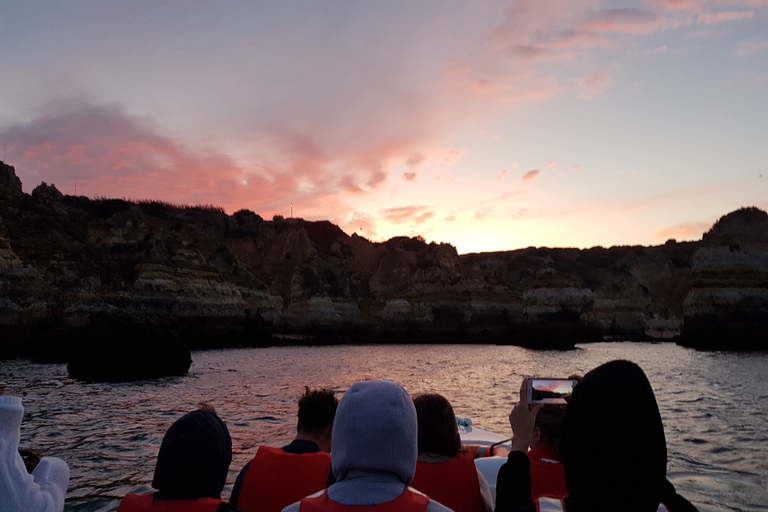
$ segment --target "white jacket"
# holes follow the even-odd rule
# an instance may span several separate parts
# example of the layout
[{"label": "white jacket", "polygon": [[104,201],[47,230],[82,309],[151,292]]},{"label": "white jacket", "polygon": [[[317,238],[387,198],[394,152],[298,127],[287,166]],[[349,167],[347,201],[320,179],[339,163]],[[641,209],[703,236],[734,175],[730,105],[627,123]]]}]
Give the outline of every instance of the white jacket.
[{"label": "white jacket", "polygon": [[20,398],[12,396],[0,395],[0,512],[62,512],[64,505],[65,495],[69,481],[69,468],[63,460],[52,457],[44,457],[30,476],[18,451],[20,436],[20,428],[24,410]]}]

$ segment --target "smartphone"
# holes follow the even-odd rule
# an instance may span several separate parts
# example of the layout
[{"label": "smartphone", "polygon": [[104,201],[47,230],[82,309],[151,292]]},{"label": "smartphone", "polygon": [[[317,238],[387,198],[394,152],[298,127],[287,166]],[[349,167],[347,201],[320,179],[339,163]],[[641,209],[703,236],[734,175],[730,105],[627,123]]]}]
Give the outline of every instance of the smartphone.
[{"label": "smartphone", "polygon": [[572,392],[578,381],[574,379],[556,378],[529,378],[527,382],[527,403],[532,404],[566,404]]}]

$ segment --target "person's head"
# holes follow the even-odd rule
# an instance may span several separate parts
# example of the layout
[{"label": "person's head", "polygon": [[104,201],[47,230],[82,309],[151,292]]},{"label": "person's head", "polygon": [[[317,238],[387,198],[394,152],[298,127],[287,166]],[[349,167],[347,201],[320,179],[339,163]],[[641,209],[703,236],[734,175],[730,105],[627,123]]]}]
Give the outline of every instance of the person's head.
[{"label": "person's head", "polygon": [[158,456],[152,485],[164,499],[197,499],[203,497],[219,498],[225,484],[232,457],[230,434],[224,422],[211,410],[198,409],[185,415],[174,423],[168,430],[163,439]]},{"label": "person's head", "polygon": [[461,447],[461,441],[455,416],[452,406],[446,398],[439,394],[423,394],[412,399],[416,410],[418,426],[418,452],[428,452],[446,456],[455,457]]},{"label": "person's head", "polygon": [[565,407],[560,405],[544,405],[538,412],[535,422],[535,426],[531,442],[531,448],[537,448],[546,447],[554,449],[556,453],[560,454],[560,443],[563,431],[563,419],[565,411]]},{"label": "person's head", "polygon": [[317,443],[323,451],[330,452],[332,444],[332,428],[338,404],[338,400],[332,390],[324,389],[311,390],[309,387],[305,387],[305,391],[301,394],[298,404],[297,438],[309,439]]},{"label": "person's head", "polygon": [[415,472],[417,457],[417,423],[415,407],[409,394],[398,383],[378,380],[357,382],[345,393],[339,404],[333,428],[333,446],[332,471],[338,482],[362,474],[394,475],[406,485],[410,483]]},{"label": "person's head", "polygon": [[598,510],[656,511],[666,479],[666,444],[660,413],[650,383],[638,365],[627,361],[612,361],[590,371],[576,387],[566,408],[562,441],[563,461],[567,486],[571,498],[581,509]]}]

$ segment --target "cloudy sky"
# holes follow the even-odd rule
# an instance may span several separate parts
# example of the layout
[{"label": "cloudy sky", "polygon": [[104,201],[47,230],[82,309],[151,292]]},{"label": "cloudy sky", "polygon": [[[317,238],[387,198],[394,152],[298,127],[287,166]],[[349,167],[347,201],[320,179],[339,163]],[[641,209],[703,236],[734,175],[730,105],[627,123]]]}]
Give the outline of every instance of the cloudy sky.
[{"label": "cloudy sky", "polygon": [[0,0],[0,140],[4,162],[14,165],[27,193],[41,182],[53,183],[65,194],[220,205],[230,214],[245,207],[268,219],[277,214],[329,221],[376,241],[404,234],[454,244],[461,253],[536,246],[579,247],[664,243],[667,239],[696,240],[721,216],[744,205],[768,209],[768,0],[504,0],[280,0],[26,1]]}]

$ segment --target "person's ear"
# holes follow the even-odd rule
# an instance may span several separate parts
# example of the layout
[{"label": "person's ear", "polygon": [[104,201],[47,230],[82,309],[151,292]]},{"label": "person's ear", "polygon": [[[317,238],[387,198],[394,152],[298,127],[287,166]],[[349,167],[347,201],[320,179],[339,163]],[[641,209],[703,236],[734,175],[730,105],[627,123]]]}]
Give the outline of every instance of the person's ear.
[{"label": "person's ear", "polygon": [[533,434],[533,438],[537,443],[542,441],[542,434],[540,428],[538,427],[534,427]]}]

